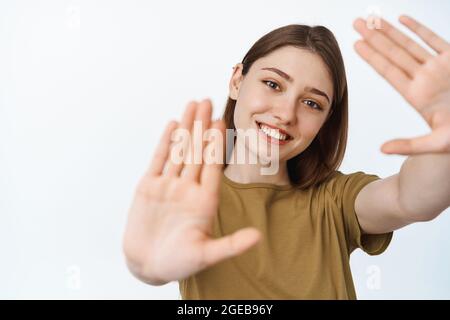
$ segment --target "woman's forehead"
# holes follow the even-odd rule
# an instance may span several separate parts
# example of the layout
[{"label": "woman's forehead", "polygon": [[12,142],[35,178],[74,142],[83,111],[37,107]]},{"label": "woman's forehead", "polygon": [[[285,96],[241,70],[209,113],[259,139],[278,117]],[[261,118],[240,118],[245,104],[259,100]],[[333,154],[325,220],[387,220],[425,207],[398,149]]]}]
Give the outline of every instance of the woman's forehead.
[{"label": "woman's forehead", "polygon": [[290,47],[286,47],[280,48],[261,58],[254,62],[259,66],[263,67],[261,66],[268,64],[274,64],[276,67],[281,68],[283,67],[292,73],[293,72],[301,72],[301,70],[306,68],[310,71],[314,71],[323,72],[323,70],[328,68],[324,62],[323,62],[321,57],[317,54],[310,51],[306,49],[297,48],[289,46]]}]

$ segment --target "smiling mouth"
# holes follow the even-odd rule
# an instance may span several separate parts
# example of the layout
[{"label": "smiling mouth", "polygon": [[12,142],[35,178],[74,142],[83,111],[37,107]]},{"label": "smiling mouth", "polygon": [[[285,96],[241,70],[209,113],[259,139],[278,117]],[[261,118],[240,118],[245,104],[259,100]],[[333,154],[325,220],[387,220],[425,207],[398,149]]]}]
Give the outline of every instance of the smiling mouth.
[{"label": "smiling mouth", "polygon": [[280,144],[284,144],[288,142],[294,138],[288,134],[283,132],[283,133],[279,130],[272,127],[264,123],[259,122],[255,121],[260,131],[268,138],[269,142],[274,142]]}]

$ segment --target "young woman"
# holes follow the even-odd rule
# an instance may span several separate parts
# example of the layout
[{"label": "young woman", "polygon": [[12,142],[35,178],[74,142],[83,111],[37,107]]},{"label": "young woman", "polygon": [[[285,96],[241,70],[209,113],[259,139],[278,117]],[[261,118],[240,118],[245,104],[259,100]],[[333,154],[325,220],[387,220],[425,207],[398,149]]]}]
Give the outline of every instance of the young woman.
[{"label": "young woman", "polygon": [[[393,231],[415,222],[432,220],[450,205],[450,44],[410,17],[402,16],[399,21],[422,38],[436,53],[432,54],[382,19],[380,29],[369,29],[363,19],[357,19],[353,25],[363,38],[355,44],[356,51],[400,93],[428,123],[432,131],[429,135],[412,139],[396,139],[381,146],[383,153],[409,155],[398,173],[385,179],[359,171],[351,174],[344,174],[337,170],[343,158],[346,146],[348,118],[346,77],[340,50],[332,33],[323,26],[290,25],[274,30],[258,40],[235,68],[230,81],[228,99],[222,121],[211,121],[212,108],[210,100],[189,103],[180,122],[171,121],[166,128],[149,169],[139,182],[129,214],[123,245],[129,268],[136,277],[151,285],[161,285],[171,281],[178,281],[183,299],[356,299],[349,263],[350,253],[359,247],[370,255],[381,254],[390,243]],[[194,134],[195,121],[199,121],[201,135],[208,129],[220,131],[223,138],[225,128],[237,130],[237,138],[231,141],[231,150],[226,163],[174,161],[172,135],[178,128]],[[240,148],[262,160],[256,163],[232,161]],[[221,138],[203,143],[199,135],[185,150],[193,150],[192,145],[223,148]],[[242,133],[253,130],[258,138],[256,142],[238,138]],[[278,167],[272,174],[262,174],[262,169],[275,160]],[[184,161],[196,152],[185,152]]]}]

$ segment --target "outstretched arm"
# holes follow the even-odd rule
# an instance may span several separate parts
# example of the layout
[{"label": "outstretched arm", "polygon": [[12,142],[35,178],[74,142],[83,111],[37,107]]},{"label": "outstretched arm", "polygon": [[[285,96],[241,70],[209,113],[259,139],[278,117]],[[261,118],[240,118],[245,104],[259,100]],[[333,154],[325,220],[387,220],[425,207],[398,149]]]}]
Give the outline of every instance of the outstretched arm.
[{"label": "outstretched arm", "polygon": [[432,131],[428,134],[417,138],[391,140],[382,145],[381,151],[387,154],[395,154],[408,155],[399,173],[384,179],[373,182],[364,187],[358,195],[355,204],[355,209],[362,228],[366,233],[379,233],[391,231],[417,221],[427,221],[436,217],[450,205],[450,44],[426,27],[410,17],[400,16],[400,22],[416,34],[435,51],[435,55],[431,53],[386,21],[381,19],[381,29],[369,29],[363,19],[356,19],[353,25],[363,38],[355,43],[356,52],[397,90],[424,119]]}]

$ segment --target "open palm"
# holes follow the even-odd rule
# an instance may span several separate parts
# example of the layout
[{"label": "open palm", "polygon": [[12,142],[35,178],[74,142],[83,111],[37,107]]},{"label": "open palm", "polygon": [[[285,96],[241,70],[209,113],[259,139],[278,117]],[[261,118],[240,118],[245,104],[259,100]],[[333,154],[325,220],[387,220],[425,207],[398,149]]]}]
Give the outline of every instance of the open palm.
[{"label": "open palm", "polygon": [[[253,228],[244,228],[231,235],[218,239],[212,239],[212,222],[218,210],[222,163],[214,163],[176,162],[171,155],[171,136],[177,128],[188,130],[192,133],[194,121],[199,121],[202,125],[201,139],[205,130],[209,128],[220,130],[223,137],[225,128],[223,121],[211,122],[211,103],[207,100],[200,103],[192,102],[187,107],[180,125],[174,121],[167,125],[148,171],[141,179],[137,187],[129,214],[124,240],[124,251],[127,258],[132,264],[139,266],[139,272],[142,277],[160,283],[183,279],[188,276],[224,259],[240,254],[259,241],[259,232]],[[193,148],[194,143],[189,143],[185,148]],[[184,160],[193,153],[185,152]],[[223,143],[217,140],[209,143]]]},{"label": "open palm", "polygon": [[355,29],[362,35],[363,39],[356,42],[355,48],[359,55],[365,60],[400,93],[425,120],[432,130],[430,134],[410,139],[397,139],[389,141],[382,146],[382,151],[386,153],[393,153],[407,155],[429,153],[450,153],[450,44],[426,27],[410,17],[400,16],[400,22],[414,32],[437,53],[432,54],[386,21],[381,19],[381,29],[369,29],[363,19],[357,19],[354,24]]}]

